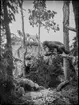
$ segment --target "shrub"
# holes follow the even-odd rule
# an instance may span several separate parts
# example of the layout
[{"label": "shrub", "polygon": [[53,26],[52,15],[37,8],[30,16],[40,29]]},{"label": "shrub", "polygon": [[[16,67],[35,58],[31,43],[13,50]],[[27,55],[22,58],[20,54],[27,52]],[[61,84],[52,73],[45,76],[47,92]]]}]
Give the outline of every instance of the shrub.
[{"label": "shrub", "polygon": [[32,63],[30,72],[28,78],[32,79],[33,81],[39,83],[37,84],[47,87],[51,86],[49,87],[55,87],[61,82],[58,80],[58,76],[62,74],[63,74],[61,67],[59,62],[60,62],[58,59],[58,58],[53,59],[53,61],[51,65],[48,65],[45,61],[43,57],[40,57],[37,59],[34,58],[33,63]]}]

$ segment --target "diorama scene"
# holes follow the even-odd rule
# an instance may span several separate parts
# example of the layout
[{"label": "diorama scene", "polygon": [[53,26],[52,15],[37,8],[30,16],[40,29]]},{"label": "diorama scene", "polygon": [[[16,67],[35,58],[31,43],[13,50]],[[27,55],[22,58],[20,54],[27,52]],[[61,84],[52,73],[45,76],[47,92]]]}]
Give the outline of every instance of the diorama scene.
[{"label": "diorama scene", "polygon": [[0,105],[78,105],[78,27],[78,2],[76,1],[60,1],[53,0],[49,1],[45,0],[1,0],[0,24]]}]

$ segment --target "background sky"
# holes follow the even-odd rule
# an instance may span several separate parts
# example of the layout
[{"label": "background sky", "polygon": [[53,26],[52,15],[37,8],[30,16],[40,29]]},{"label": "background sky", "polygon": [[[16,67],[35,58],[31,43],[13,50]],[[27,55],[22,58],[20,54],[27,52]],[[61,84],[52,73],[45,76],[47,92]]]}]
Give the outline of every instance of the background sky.
[{"label": "background sky", "polygon": [[[59,41],[63,43],[63,1],[46,1],[46,5],[47,9],[56,11],[57,13],[54,18],[54,20],[55,20],[58,25],[59,23],[60,30],[56,32],[55,32],[52,30],[51,29],[49,33],[47,32],[48,31],[43,28],[45,27],[41,27],[40,39],[41,41],[42,42],[46,40],[57,41]],[[25,29],[25,33],[30,33],[28,34],[34,35],[38,34],[38,27],[34,27],[34,29],[29,23],[29,21],[28,17],[29,19],[28,9],[33,9],[33,1],[24,1],[23,6],[23,8],[27,11],[24,11],[24,21]],[[18,35],[17,30],[22,30],[22,27],[21,14],[19,10],[19,14],[16,14],[15,19],[16,17],[16,21],[11,23],[10,26],[11,32],[17,35]],[[75,28],[74,16],[73,12],[72,3],[70,3],[70,18],[69,23],[71,27]],[[72,40],[76,34],[75,32],[69,31],[69,38],[70,44],[69,42],[70,46],[72,44]]]}]

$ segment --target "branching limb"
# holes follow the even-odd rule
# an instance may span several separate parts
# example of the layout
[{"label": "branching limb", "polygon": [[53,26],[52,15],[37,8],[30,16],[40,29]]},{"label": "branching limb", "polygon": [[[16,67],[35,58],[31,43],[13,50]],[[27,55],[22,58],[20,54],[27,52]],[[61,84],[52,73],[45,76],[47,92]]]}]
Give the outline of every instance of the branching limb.
[{"label": "branching limb", "polygon": [[66,28],[72,31],[77,32],[77,30],[76,29],[71,27],[67,25],[65,25]]},{"label": "branching limb", "polygon": [[74,56],[72,56],[65,54],[61,54],[60,53],[61,57],[66,58],[74,58]]}]

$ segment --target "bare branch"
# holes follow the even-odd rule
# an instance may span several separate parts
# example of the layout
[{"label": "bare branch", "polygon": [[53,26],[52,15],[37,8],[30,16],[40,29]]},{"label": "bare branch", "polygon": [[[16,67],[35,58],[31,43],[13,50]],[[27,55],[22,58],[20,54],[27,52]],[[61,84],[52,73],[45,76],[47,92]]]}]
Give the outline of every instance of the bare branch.
[{"label": "bare branch", "polygon": [[[71,56],[63,53],[64,54],[58,54],[62,57],[65,58],[69,58],[73,59],[74,57],[75,56]],[[56,54],[52,52],[47,52],[49,53],[45,53],[45,56],[56,55]]]},{"label": "bare branch", "polygon": [[77,32],[77,30],[76,29],[71,27],[67,25],[65,25],[66,28],[72,31]]},{"label": "bare branch", "polygon": [[59,54],[64,58],[72,58],[73,60],[74,56],[72,56],[64,54]]}]

